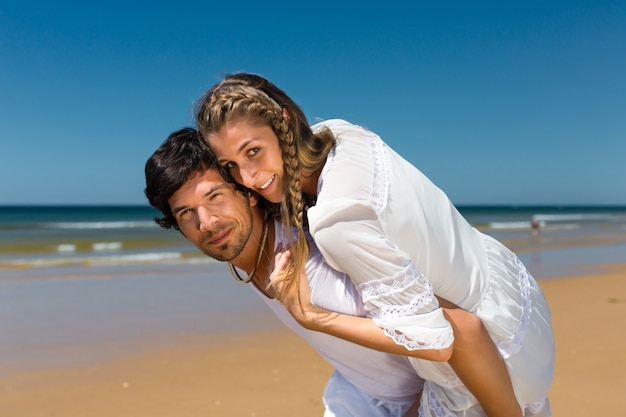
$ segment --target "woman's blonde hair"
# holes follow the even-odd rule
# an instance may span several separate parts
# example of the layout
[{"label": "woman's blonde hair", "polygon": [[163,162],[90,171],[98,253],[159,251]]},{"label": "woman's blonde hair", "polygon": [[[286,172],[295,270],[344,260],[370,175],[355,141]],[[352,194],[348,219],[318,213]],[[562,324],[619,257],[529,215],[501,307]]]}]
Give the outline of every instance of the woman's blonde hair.
[{"label": "woman's blonde hair", "polygon": [[313,173],[323,166],[329,152],[336,142],[330,130],[324,129],[315,133],[311,129],[303,111],[287,94],[265,78],[255,74],[239,73],[227,76],[203,95],[197,105],[196,112],[198,129],[202,138],[208,143],[208,135],[218,132],[227,122],[242,121],[255,125],[266,125],[272,128],[278,138],[282,156],[285,178],[285,188],[280,206],[280,217],[282,222],[288,229],[292,226],[296,226],[298,231],[295,243],[291,241],[294,262],[289,270],[279,281],[286,281],[282,291],[289,291],[297,280],[290,280],[291,276],[300,277],[293,271],[300,271],[308,257],[309,251],[304,230],[307,224],[305,211],[307,204],[314,204],[315,196],[303,195],[300,179],[302,171]]}]

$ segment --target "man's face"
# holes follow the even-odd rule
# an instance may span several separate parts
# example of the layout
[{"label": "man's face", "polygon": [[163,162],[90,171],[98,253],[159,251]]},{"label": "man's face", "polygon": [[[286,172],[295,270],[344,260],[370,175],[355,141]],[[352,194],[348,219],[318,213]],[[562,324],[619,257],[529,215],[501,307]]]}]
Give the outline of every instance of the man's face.
[{"label": "man's face", "polygon": [[169,198],[168,202],[181,232],[205,254],[220,261],[230,261],[241,253],[252,231],[252,215],[249,199],[222,178],[217,170],[209,169],[202,173],[198,172],[194,174]]}]

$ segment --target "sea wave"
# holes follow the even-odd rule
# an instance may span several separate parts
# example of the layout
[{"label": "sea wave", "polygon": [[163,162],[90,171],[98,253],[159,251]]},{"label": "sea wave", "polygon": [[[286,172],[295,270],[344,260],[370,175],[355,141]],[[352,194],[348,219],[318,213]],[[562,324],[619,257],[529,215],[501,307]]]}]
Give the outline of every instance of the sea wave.
[{"label": "sea wave", "polygon": [[83,222],[40,222],[30,223],[24,222],[0,223],[0,230],[44,230],[48,229],[59,230],[93,230],[116,229],[135,229],[156,228],[159,226],[153,221],[91,221]]},{"label": "sea wave", "polygon": [[603,213],[566,213],[568,214],[537,213],[528,216],[528,220],[519,218],[510,220],[487,222],[486,227],[493,230],[507,230],[511,231],[532,229],[534,224],[543,230],[576,230],[587,224],[613,224],[626,223],[626,215]]},{"label": "sea wave", "polygon": [[533,220],[547,222],[565,222],[563,221],[572,222],[603,222],[626,221],[626,215],[619,215],[604,213],[571,213],[569,214],[536,214],[532,216]]},{"label": "sea wave", "polygon": [[60,229],[117,229],[157,227],[159,226],[153,221],[96,221],[92,222],[58,222],[42,223],[36,224],[39,228]]},{"label": "sea wave", "polygon": [[18,259],[0,259],[0,268],[33,268],[76,265],[87,266],[120,265],[139,264],[148,264],[197,263],[207,263],[216,262],[207,256],[187,257],[180,252],[152,252],[150,253],[123,254],[100,256],[72,256],[50,257],[29,257]]},{"label": "sea wave", "polygon": [[[497,230],[506,230],[510,231],[523,230],[531,230],[533,221],[512,221],[510,222],[492,222],[488,224],[488,229]],[[539,227],[543,230],[574,230],[579,229],[582,225],[575,223],[549,224],[544,221],[539,221]]]}]

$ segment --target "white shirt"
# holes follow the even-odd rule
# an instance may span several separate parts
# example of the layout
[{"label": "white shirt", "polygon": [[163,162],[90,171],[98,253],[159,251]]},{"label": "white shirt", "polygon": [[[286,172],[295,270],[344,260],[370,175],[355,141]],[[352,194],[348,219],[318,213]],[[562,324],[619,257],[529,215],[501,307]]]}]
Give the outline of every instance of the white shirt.
[{"label": "white shirt", "polygon": [[[282,322],[308,342],[312,347],[351,383],[372,397],[379,400],[400,401],[414,401],[424,382],[417,374],[407,357],[379,352],[324,333],[307,330],[300,326],[279,301],[269,298],[253,286],[262,299],[274,312]],[[326,309],[355,316],[365,316],[366,312],[363,306],[360,296],[347,276],[334,270],[328,266],[312,241],[309,240],[310,254],[305,266],[308,281],[311,288],[311,302]],[[279,223],[275,223],[276,233],[275,247],[281,243],[286,246],[288,239]]]}]

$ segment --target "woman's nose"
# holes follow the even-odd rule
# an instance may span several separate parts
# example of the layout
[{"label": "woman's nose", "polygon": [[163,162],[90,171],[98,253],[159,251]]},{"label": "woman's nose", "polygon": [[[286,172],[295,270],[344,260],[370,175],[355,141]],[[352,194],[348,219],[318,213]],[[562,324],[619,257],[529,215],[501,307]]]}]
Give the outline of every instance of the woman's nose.
[{"label": "woman's nose", "polygon": [[248,188],[252,189],[256,186],[255,185],[256,172],[250,168],[242,168],[240,170],[241,184],[247,187]]}]

